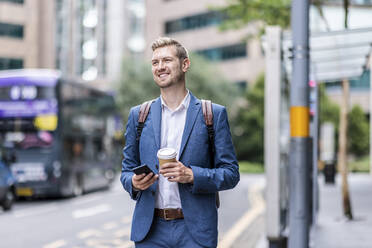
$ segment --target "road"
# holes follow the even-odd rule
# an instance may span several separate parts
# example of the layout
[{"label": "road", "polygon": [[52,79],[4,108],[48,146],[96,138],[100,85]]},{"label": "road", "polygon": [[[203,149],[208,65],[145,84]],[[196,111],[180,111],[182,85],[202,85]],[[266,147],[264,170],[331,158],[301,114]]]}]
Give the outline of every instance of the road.
[{"label": "road", "polygon": [[[76,198],[23,201],[18,201],[10,212],[0,212],[0,248],[7,248],[84,248],[88,247],[101,248],[125,248],[134,247],[133,242],[129,241],[131,220],[134,207],[134,203],[123,189],[118,179],[109,190],[93,192]],[[263,185],[263,176],[242,175],[240,183],[235,189],[220,193],[221,201],[221,206],[219,210],[219,239],[221,248],[232,247],[232,243],[238,239],[255,219],[262,214],[262,207],[256,204],[253,196],[258,194]]]}]

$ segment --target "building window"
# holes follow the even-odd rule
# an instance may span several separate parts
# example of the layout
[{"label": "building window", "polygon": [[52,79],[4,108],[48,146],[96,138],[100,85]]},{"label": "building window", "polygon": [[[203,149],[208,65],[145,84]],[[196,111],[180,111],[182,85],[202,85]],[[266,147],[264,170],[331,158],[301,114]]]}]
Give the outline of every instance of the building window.
[{"label": "building window", "polygon": [[12,24],[4,23],[0,23],[0,36],[6,36],[16,38],[23,38],[24,29],[22,25]]},{"label": "building window", "polygon": [[166,34],[178,32],[182,31],[187,30],[195,29],[220,24],[225,18],[226,20],[227,15],[221,12],[213,11],[209,12],[190,16],[185,17],[180,19],[168,21],[165,24],[165,32]]},{"label": "building window", "polygon": [[19,4],[24,4],[24,0],[0,0],[0,2],[7,2]]},{"label": "building window", "polygon": [[10,58],[6,58],[0,57],[0,70],[13,69],[22,69],[23,67],[23,60],[21,59]]},{"label": "building window", "polygon": [[246,91],[248,89],[247,84],[248,86],[247,81],[242,80],[244,81],[239,81],[235,82],[235,83],[239,90],[244,91]]},{"label": "building window", "polygon": [[226,46],[208,49],[196,51],[196,53],[197,53],[205,57],[210,60],[215,61],[227,60],[245,57],[247,56],[247,50],[246,43],[239,43],[241,44],[237,44]]}]

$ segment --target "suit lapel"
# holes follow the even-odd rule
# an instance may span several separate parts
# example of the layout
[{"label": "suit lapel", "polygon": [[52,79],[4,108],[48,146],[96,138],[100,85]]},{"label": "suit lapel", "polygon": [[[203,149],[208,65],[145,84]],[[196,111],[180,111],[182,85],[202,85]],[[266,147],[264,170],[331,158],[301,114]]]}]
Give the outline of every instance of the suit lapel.
[{"label": "suit lapel", "polygon": [[156,151],[160,149],[160,145],[161,127],[161,103],[160,96],[154,103],[151,107],[151,111],[149,112],[151,113],[152,123],[154,131],[155,143],[157,148]]},{"label": "suit lapel", "polygon": [[182,138],[181,145],[179,153],[179,158],[181,158],[183,152],[186,144],[190,135],[196,120],[196,118],[201,108],[200,101],[196,98],[190,93],[190,103],[187,112],[185,126]]}]

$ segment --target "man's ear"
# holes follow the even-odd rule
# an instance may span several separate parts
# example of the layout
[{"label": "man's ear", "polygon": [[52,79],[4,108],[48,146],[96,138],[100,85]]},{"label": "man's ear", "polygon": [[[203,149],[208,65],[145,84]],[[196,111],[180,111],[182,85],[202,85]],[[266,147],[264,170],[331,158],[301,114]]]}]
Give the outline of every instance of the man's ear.
[{"label": "man's ear", "polygon": [[189,70],[191,62],[190,62],[189,58],[185,58],[182,63],[182,70],[183,72],[187,72]]}]

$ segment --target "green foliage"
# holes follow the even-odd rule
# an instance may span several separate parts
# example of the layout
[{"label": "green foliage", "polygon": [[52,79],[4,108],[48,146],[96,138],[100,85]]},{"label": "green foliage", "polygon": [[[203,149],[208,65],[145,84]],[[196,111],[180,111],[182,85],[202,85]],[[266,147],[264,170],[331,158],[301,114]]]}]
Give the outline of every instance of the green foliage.
[{"label": "green foliage", "polygon": [[[224,78],[219,72],[218,68],[200,56],[193,54],[190,56],[191,64],[191,69],[186,75],[186,87],[197,97],[201,99],[209,99],[216,103],[226,106],[228,110],[230,110],[239,93],[239,92],[236,86],[224,79]],[[157,98],[160,94],[159,89],[153,80],[150,62],[139,61],[135,61],[128,59],[124,59],[122,67],[122,73],[121,78],[117,85],[117,96],[116,96],[118,107],[123,117],[124,122],[125,124],[131,107],[138,105],[147,100]]]},{"label": "green foliage", "polygon": [[221,27],[223,29],[240,28],[244,26],[248,23],[254,21],[263,21],[267,25],[278,25],[284,28],[288,28],[290,24],[291,0],[227,0],[228,4],[227,7],[220,8],[220,10],[226,12],[228,17],[223,23]]},{"label": "green foliage", "polygon": [[358,105],[354,105],[351,111],[348,115],[349,122],[348,129],[348,135],[349,139],[348,146],[350,152],[359,157],[365,155],[369,153],[369,123],[364,113],[362,108]]},{"label": "green foliage", "polygon": [[233,132],[234,142],[237,154],[239,160],[246,160],[263,163],[264,135],[264,76],[261,75],[252,89],[248,91],[245,98],[247,103],[246,105],[239,108],[238,113],[235,120],[235,124],[232,131]]},{"label": "green foliage", "polygon": [[319,118],[321,124],[327,122],[331,122],[333,123],[335,127],[336,133],[338,133],[339,120],[340,114],[340,109],[339,105],[331,101],[331,100],[327,95],[325,89],[325,85],[323,84],[319,84],[319,88],[320,106],[320,114]]},{"label": "green foliage", "polygon": [[370,172],[370,157],[368,156],[364,156],[359,158],[358,158],[354,161],[348,163],[348,165],[349,171],[359,173],[366,173]]},{"label": "green foliage", "polygon": [[264,167],[262,163],[254,163],[247,161],[239,161],[239,172],[242,173],[252,173],[257,174],[264,173]]}]

